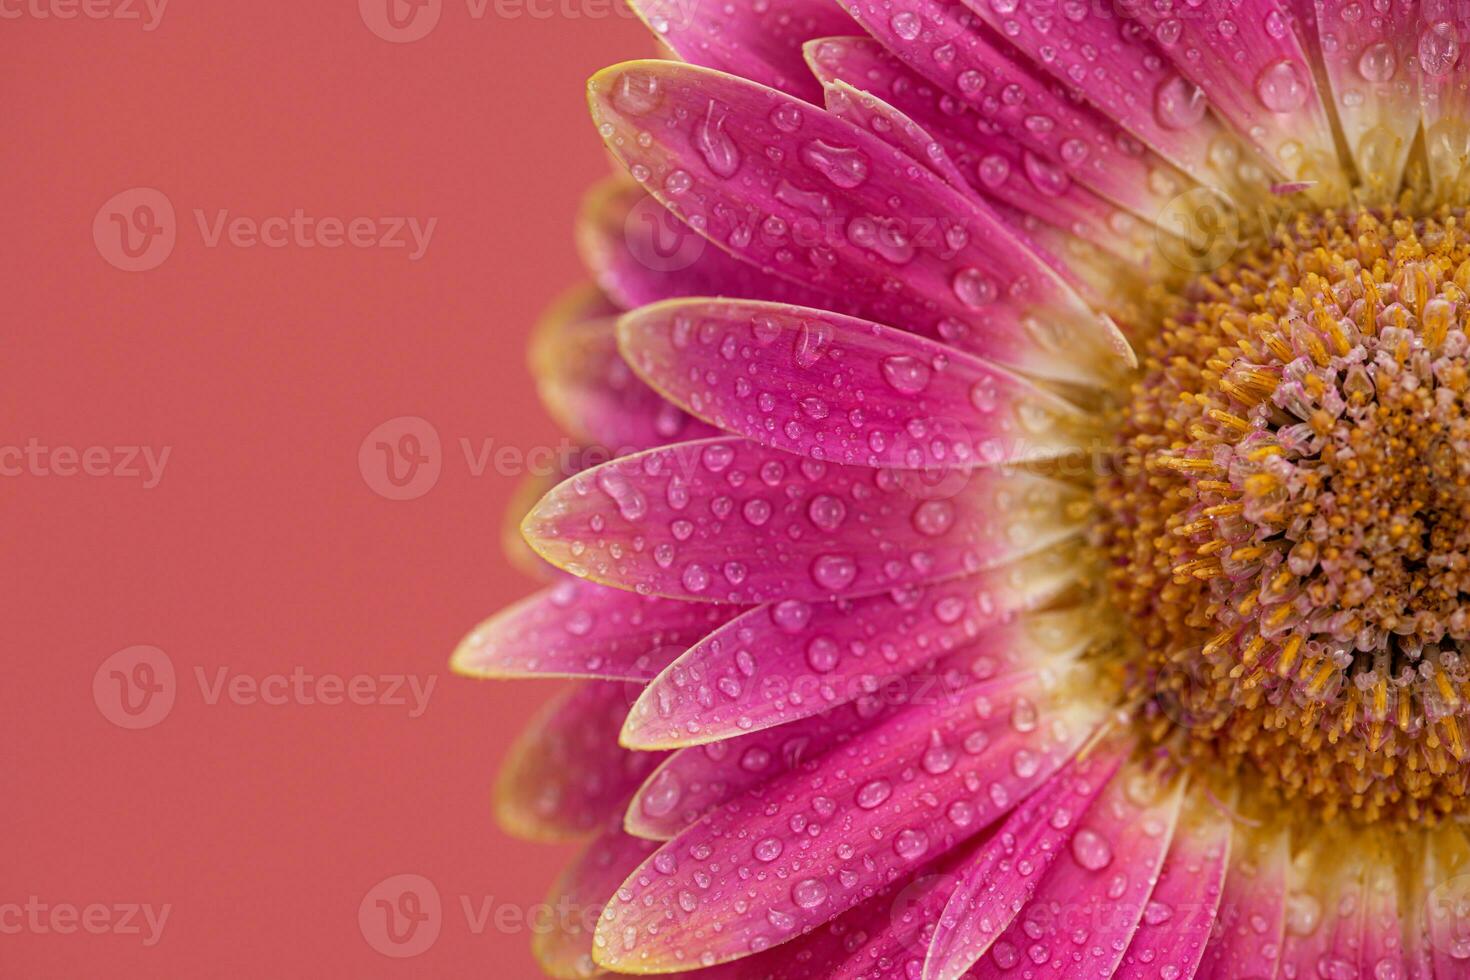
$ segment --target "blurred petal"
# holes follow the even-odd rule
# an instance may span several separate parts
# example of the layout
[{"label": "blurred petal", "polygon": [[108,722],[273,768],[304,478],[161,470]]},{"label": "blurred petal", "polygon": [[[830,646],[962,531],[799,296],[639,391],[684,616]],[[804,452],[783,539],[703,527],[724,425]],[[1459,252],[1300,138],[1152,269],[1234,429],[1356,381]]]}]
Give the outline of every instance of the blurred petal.
[{"label": "blurred petal", "polygon": [[844,121],[773,90],[732,77],[669,62],[630,62],[601,71],[589,84],[592,113],[611,150],[651,192],[696,230],[776,274],[848,297],[865,317],[933,336],[939,334],[966,350],[1039,376],[1097,385],[1114,370],[1133,363],[1131,350],[1113,325],[1090,310],[1061,278],[1008,231],[1001,220],[886,143]]},{"label": "blurred petal", "polygon": [[923,980],[964,977],[1029,902],[1055,859],[1062,853],[1100,792],[1109,786],[1131,745],[1124,741],[1104,745],[1069,764],[1009,816],[1002,827],[983,844],[970,859],[957,869],[957,884],[942,909],[924,963]]},{"label": "blurred petal", "polygon": [[1096,617],[1091,607],[1012,618],[1016,611],[1046,603],[1074,579],[1075,556],[1058,552],[989,573],[895,596],[884,594],[850,602],[806,607],[804,625],[793,626],[791,608],[805,605],[788,601],[747,613],[693,647],[653,680],[631,710],[621,736],[626,746],[650,749],[702,744],[788,723],[877,692],[935,683],[946,665],[934,662],[951,651],[967,670],[983,676],[1040,667],[1053,658],[1068,658],[1096,637]]},{"label": "blurred petal", "polygon": [[649,681],[699,639],[740,612],[740,608],[646,597],[573,579],[563,581],[501,611],[477,627],[460,644],[451,660],[455,672],[482,678],[571,677],[638,682]]},{"label": "blurred petal", "polygon": [[605,906],[623,880],[649,856],[657,845],[625,834],[619,829],[612,829],[593,839],[561,874],[549,893],[546,904],[550,921],[532,924],[532,950],[539,965],[549,976],[563,980],[578,980],[603,973],[593,960],[592,953],[596,924]]},{"label": "blurred petal", "polygon": [[622,972],[659,972],[738,959],[810,931],[868,898],[907,871],[952,849],[1027,795],[1061,765],[1097,722],[1099,713],[1074,697],[1050,700],[1032,679],[1010,678],[907,711],[802,768],[721,806],[665,845],[628,880],[599,925],[595,955],[601,964]]},{"label": "blurred petal", "polygon": [[651,390],[629,368],[617,351],[616,320],[609,315],[587,316],[582,309],[562,303],[550,310],[538,327],[531,341],[531,363],[541,400],[561,427],[585,443],[603,446],[619,455],[680,439],[702,438],[714,434],[714,430],[682,413]]},{"label": "blurred petal", "polygon": [[844,309],[842,299],[769,274],[712,244],[684,223],[638,185],[620,174],[597,185],[586,195],[578,223],[577,242],[582,259],[604,291],[626,309],[681,296],[716,295],[791,302],[831,309]]},{"label": "blurred petal", "polygon": [[592,834],[622,812],[629,797],[666,754],[630,752],[617,744],[617,736],[635,688],[612,682],[590,681],[573,686],[549,702],[510,748],[496,783],[495,806],[497,818],[506,831],[531,840],[562,841]]},{"label": "blurred petal", "polygon": [[1118,980],[1155,980],[1162,976],[1193,977],[1198,967],[1215,922],[1229,859],[1232,830],[1229,818],[1216,806],[1200,797],[1188,801],[1154,889],[1122,963],[1113,975]]},{"label": "blurred petal", "polygon": [[703,9],[696,0],[630,0],[630,5],[664,43],[686,62],[734,74],[813,102],[820,102],[821,92],[801,61],[801,45],[809,38],[849,32],[854,25],[839,6],[830,0],[783,0],[778,5],[758,0],[724,0],[716,11]]},{"label": "blurred petal", "polygon": [[1082,448],[1089,425],[1080,409],[1016,375],[941,344],[888,327],[819,310],[757,302],[695,299],[669,302],[637,310],[620,320],[619,337],[624,356],[645,379],[668,399],[714,425],[768,446],[832,462],[913,469],[962,468],[1049,458]]},{"label": "blurred petal", "polygon": [[1084,514],[1077,488],[1041,477],[992,468],[951,474],[943,485],[930,490],[921,473],[842,466],[801,459],[735,437],[679,444],[615,460],[566,481],[545,497],[527,517],[522,529],[534,548],[552,563],[580,577],[646,593],[753,605],[782,598],[819,599],[863,595],[967,574],[1035,553],[1072,535]]}]

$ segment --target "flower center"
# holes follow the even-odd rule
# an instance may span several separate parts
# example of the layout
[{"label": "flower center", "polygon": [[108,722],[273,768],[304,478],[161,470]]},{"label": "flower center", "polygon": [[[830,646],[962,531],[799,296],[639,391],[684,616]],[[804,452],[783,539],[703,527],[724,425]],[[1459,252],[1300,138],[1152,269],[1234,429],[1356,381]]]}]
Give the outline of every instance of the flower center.
[{"label": "flower center", "polygon": [[1365,820],[1430,821],[1470,809],[1464,760],[1470,731],[1470,667],[1461,648],[1470,638],[1470,364],[1463,321],[1470,313],[1470,241],[1460,209],[1413,219],[1392,211],[1300,214],[1163,303],[1160,333],[1144,346],[1141,374],[1118,413],[1119,466],[1099,483],[1096,541],[1108,561],[1111,597],[1129,625],[1123,661],[1152,736],[1177,754],[1238,774],[1237,784],[1308,801],[1324,815],[1349,814]]}]

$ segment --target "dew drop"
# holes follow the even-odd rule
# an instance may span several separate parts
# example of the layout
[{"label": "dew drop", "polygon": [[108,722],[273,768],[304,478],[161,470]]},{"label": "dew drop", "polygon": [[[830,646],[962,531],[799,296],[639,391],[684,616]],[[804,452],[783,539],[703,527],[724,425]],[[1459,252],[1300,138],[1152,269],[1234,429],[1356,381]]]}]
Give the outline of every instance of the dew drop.
[{"label": "dew drop", "polygon": [[892,785],[886,779],[877,779],[864,784],[857,792],[855,799],[857,805],[862,809],[869,810],[876,808],[889,798],[892,792]]},{"label": "dew drop", "polygon": [[1266,66],[1257,76],[1255,87],[1256,95],[1262,106],[1275,113],[1288,113],[1300,108],[1307,100],[1309,89],[1298,65],[1290,59],[1283,59]]},{"label": "dew drop", "polygon": [[1088,870],[1097,871],[1106,867],[1112,861],[1112,851],[1106,839],[1091,829],[1083,828],[1073,837],[1071,846],[1073,857],[1080,866]]},{"label": "dew drop", "polygon": [[895,355],[884,358],[881,364],[882,373],[889,386],[904,394],[916,394],[926,388],[932,376],[932,370],[929,365],[917,358],[905,355]]},{"label": "dew drop", "polygon": [[1196,85],[1176,73],[1160,82],[1154,93],[1154,111],[1160,125],[1167,129],[1180,130],[1194,126],[1204,118],[1207,106],[1203,91]]},{"label": "dew drop", "polygon": [[811,569],[811,577],[816,584],[825,589],[836,591],[844,589],[854,581],[857,573],[856,562],[848,556],[827,554],[819,556],[814,560]]},{"label": "dew drop", "polygon": [[1358,63],[1359,72],[1366,81],[1378,83],[1387,82],[1393,77],[1396,69],[1396,61],[1392,47],[1383,41],[1369,46],[1363,51]]},{"label": "dew drop", "polygon": [[726,117],[724,113],[717,114],[716,104],[711,100],[705,115],[697,126],[694,138],[695,146],[712,172],[723,179],[733,177],[740,167],[741,157],[738,149],[723,128]]},{"label": "dew drop", "polygon": [[796,883],[792,888],[792,898],[797,906],[804,909],[810,909],[819,906],[826,901],[828,892],[826,885],[815,879],[805,879]]},{"label": "dew drop", "polygon": [[952,288],[957,298],[966,306],[972,309],[980,309],[993,302],[997,296],[997,289],[993,281],[980,270],[973,267],[963,267],[955,273],[952,283]]},{"label": "dew drop", "polygon": [[849,189],[859,186],[867,179],[869,163],[866,156],[856,148],[839,146],[820,140],[812,140],[803,146],[800,152],[802,162],[822,174],[838,187]]}]

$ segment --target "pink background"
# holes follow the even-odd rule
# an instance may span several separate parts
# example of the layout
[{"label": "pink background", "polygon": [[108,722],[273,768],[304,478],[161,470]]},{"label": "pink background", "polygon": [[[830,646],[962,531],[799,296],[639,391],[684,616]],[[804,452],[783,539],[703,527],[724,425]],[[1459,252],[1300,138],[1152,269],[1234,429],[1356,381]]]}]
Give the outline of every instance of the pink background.
[{"label": "pink background", "polygon": [[[559,436],[535,402],[523,350],[539,308],[580,275],[570,236],[579,193],[607,167],[583,104],[583,80],[602,65],[652,50],[640,25],[602,0],[493,0],[478,19],[468,0],[442,0],[438,25],[415,43],[389,43],[369,30],[355,0],[172,1],[154,31],[139,20],[41,17],[80,9],[65,0],[10,0],[0,32],[5,111],[4,357],[0,359],[0,447],[107,447],[110,475],[63,475],[14,461],[0,481],[7,677],[0,687],[0,728],[7,748],[0,897],[0,975],[29,977],[535,976],[525,930],[474,932],[460,908],[537,903],[566,851],[508,840],[490,822],[489,787],[508,740],[553,688],[480,683],[449,675],[446,660],[457,639],[482,617],[534,586],[501,557],[498,527],[515,479],[471,472],[460,446],[556,446]],[[215,216],[438,217],[424,256],[411,262],[406,249],[208,246],[194,213]],[[396,705],[209,703],[195,670],[213,681],[222,666],[230,676],[412,674],[436,684],[421,718]],[[445,903],[440,938],[417,958],[392,960],[371,948],[358,926],[358,904],[375,884],[398,873],[428,877]],[[442,438],[441,477],[415,500],[389,501],[372,490],[358,466],[359,445],[376,426],[400,416],[422,416]],[[176,703],[156,726],[129,731],[109,721],[92,689],[104,659],[135,644],[159,647],[177,672]],[[159,190],[176,211],[176,247],[151,271],[121,272],[93,237],[94,219],[113,196],[137,187]],[[48,905],[171,905],[159,943],[147,949],[141,935],[42,932],[4,917],[3,907],[33,897]],[[156,488],[119,472],[127,445],[171,450]]]}]

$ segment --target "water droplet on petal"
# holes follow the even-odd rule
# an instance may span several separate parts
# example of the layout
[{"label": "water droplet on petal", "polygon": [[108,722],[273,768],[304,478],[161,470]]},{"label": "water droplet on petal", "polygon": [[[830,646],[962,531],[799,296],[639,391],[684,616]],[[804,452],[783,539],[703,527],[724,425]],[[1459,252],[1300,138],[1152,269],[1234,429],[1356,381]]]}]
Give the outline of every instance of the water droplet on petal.
[{"label": "water droplet on petal", "polygon": [[828,892],[826,885],[817,879],[805,879],[796,883],[792,888],[792,899],[799,908],[809,909],[814,908],[822,904],[826,900]]},{"label": "water droplet on petal", "polygon": [[863,809],[870,810],[880,806],[892,794],[892,786],[886,779],[877,779],[864,784],[857,792],[855,799],[858,806]]},{"label": "water droplet on petal", "polygon": [[1155,114],[1161,126],[1167,129],[1180,130],[1194,126],[1203,119],[1207,109],[1207,102],[1203,92],[1198,86],[1175,73],[1162,81],[1155,90],[1154,99]]},{"label": "water droplet on petal", "polygon": [[732,178],[740,167],[741,157],[738,149],[723,129],[727,114],[717,109],[715,102],[710,101],[707,111],[695,129],[694,144],[713,174],[722,178]]},{"label": "water droplet on petal", "polygon": [[822,140],[812,140],[803,146],[800,152],[801,159],[808,166],[822,174],[838,187],[849,189],[859,186],[867,179],[869,163],[866,156],[856,148],[833,145]]},{"label": "water droplet on petal", "polygon": [[905,355],[896,355],[884,358],[881,365],[883,375],[888,384],[896,390],[906,394],[915,394],[923,390],[928,384],[933,374],[930,366],[917,358]]},{"label": "water droplet on petal", "polygon": [[1266,66],[1257,76],[1255,87],[1257,98],[1264,107],[1273,112],[1280,113],[1292,112],[1305,104],[1310,91],[1299,66],[1291,59],[1283,59]]},{"label": "water droplet on petal", "polygon": [[1112,850],[1106,839],[1091,829],[1083,828],[1073,837],[1071,847],[1074,858],[1079,865],[1088,870],[1097,871],[1106,867],[1112,861]]}]

